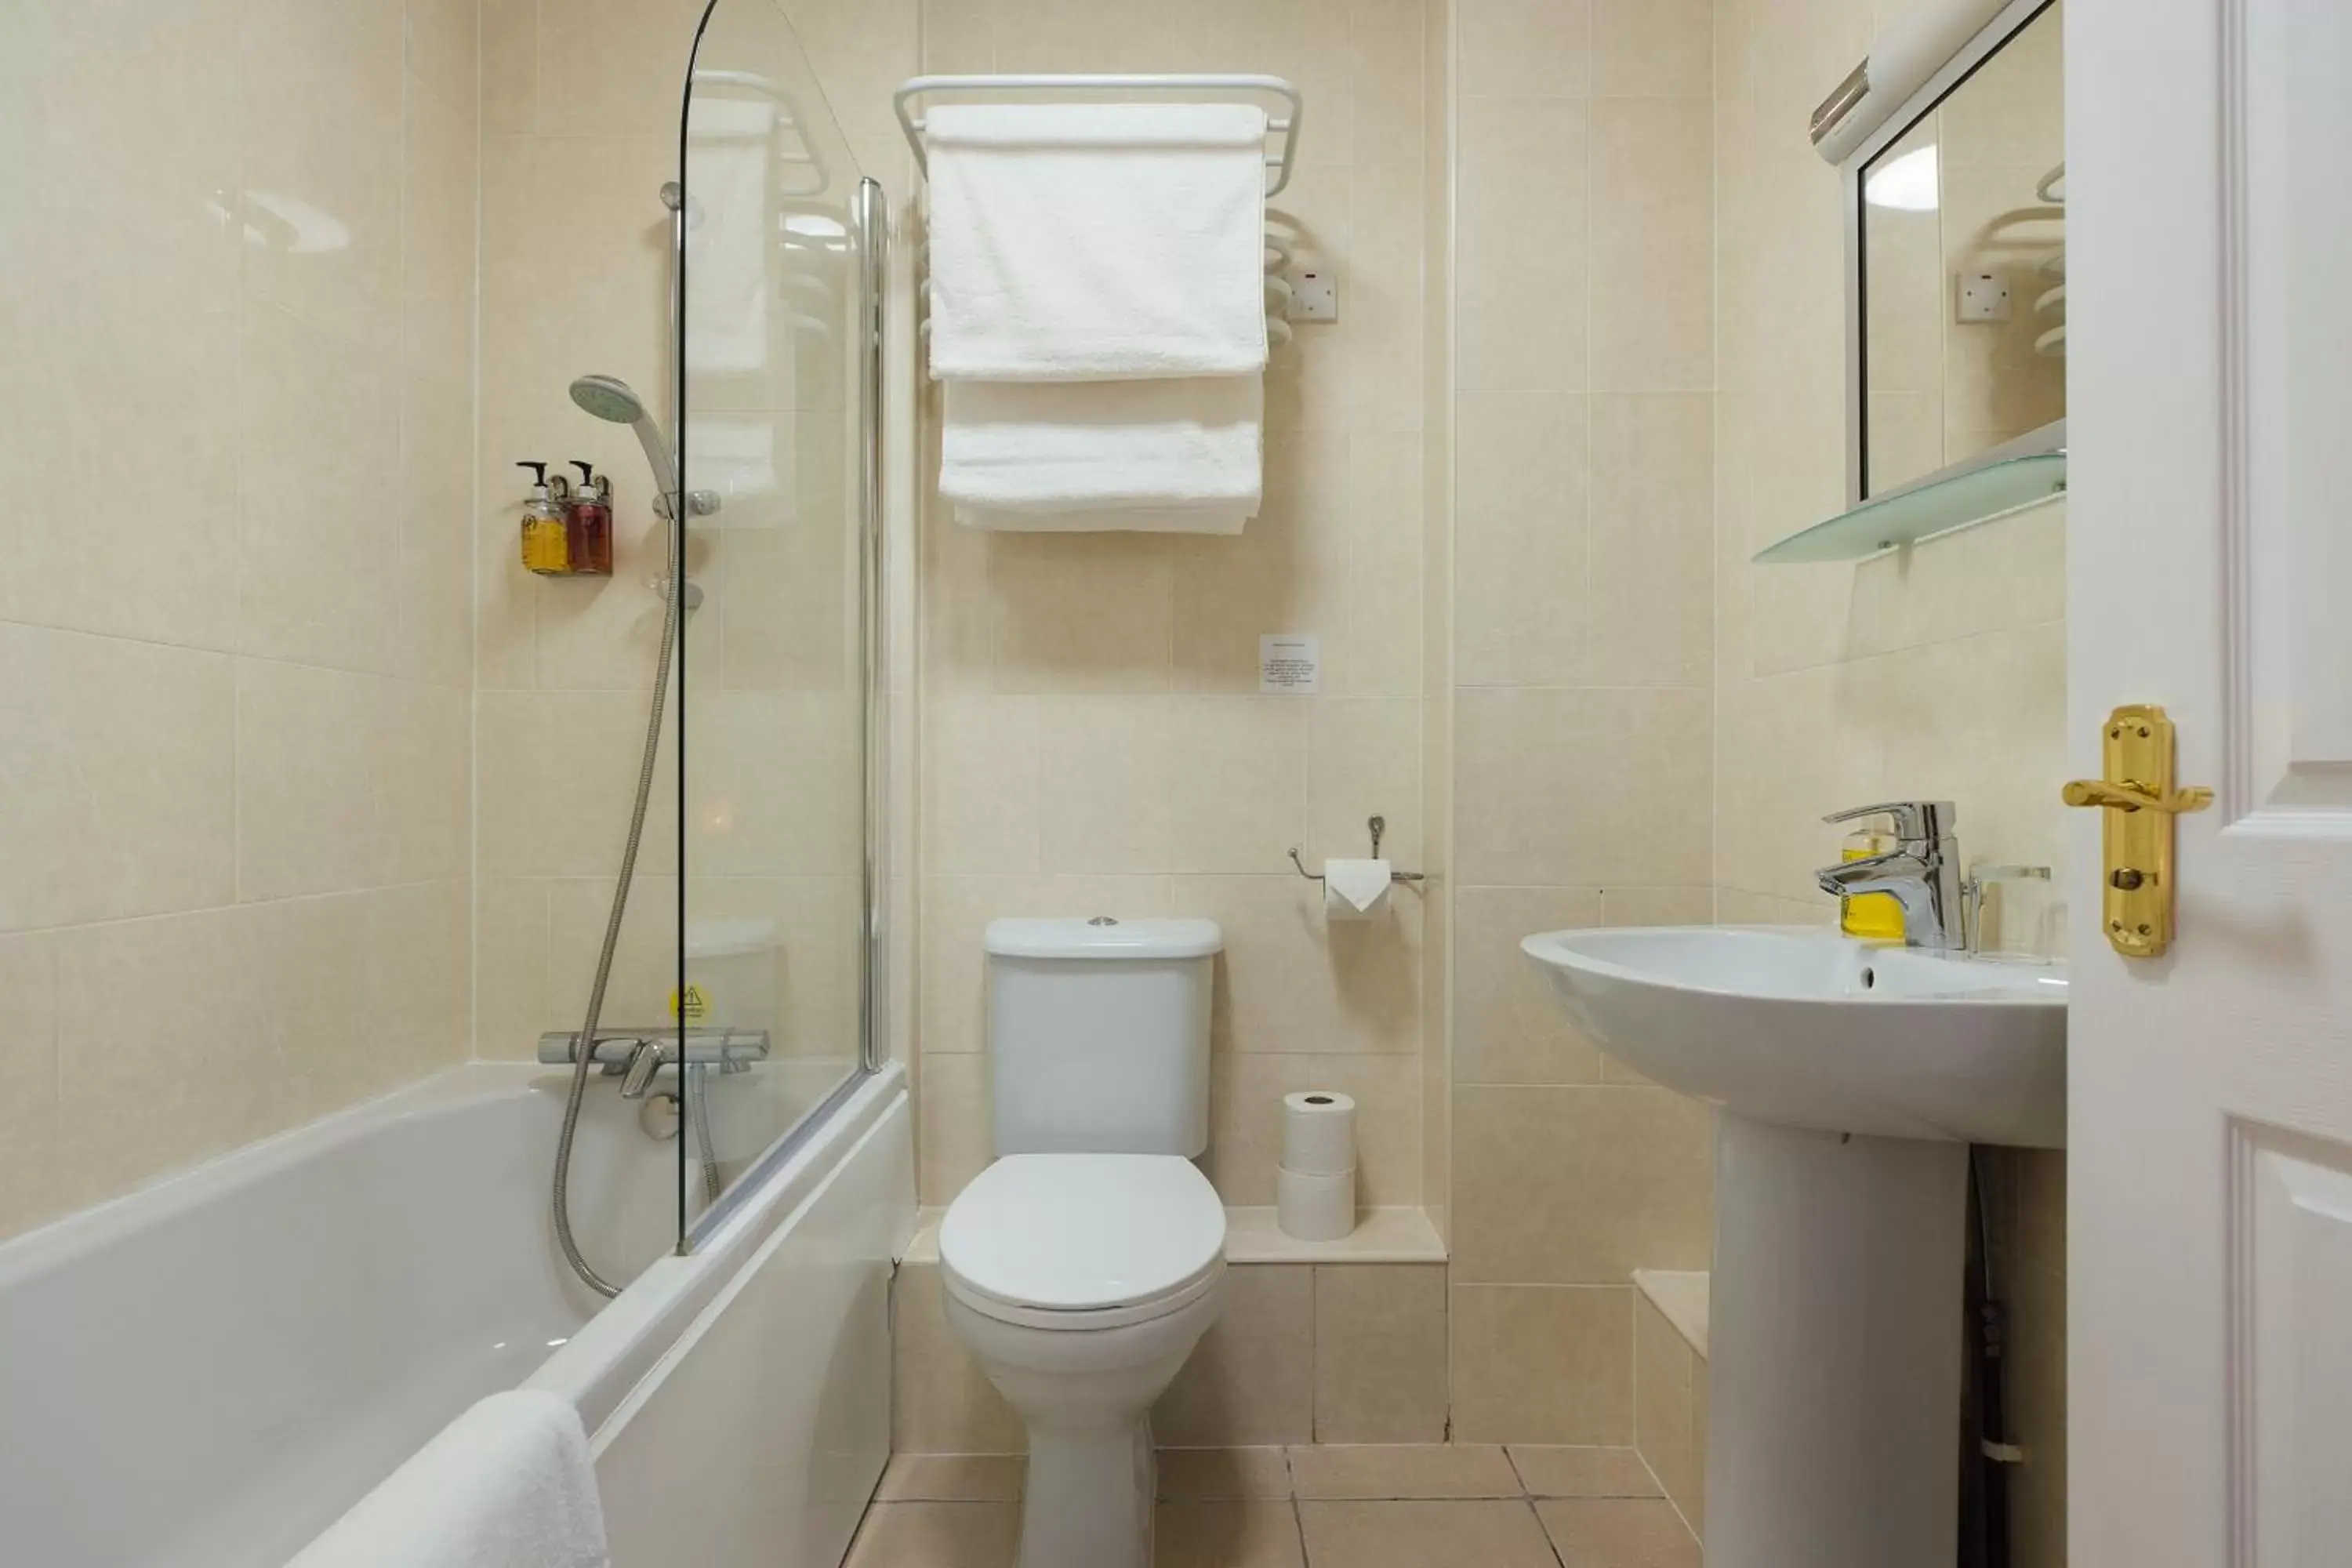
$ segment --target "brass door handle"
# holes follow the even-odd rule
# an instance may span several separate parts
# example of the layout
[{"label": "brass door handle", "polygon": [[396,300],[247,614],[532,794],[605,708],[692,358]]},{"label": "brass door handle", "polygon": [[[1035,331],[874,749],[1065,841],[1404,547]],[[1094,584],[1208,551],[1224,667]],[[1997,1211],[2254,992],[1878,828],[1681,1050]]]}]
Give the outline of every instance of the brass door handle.
[{"label": "brass door handle", "polygon": [[2103,929],[2115,951],[2129,958],[2153,958],[2166,952],[2173,935],[2175,892],[2175,830],[2178,816],[2208,809],[2215,797],[2209,787],[2174,785],[2175,730],[2162,708],[2154,704],[2116,708],[2102,729],[2104,779],[2080,779],[2064,784],[2061,795],[2068,806],[2103,808]]},{"label": "brass door handle", "polygon": [[2074,807],[2106,807],[2129,812],[2153,810],[2169,815],[2193,814],[2207,809],[2212,804],[2213,791],[2202,786],[2188,786],[2160,795],[2144,789],[2134,781],[2113,783],[2098,780],[2075,780],[2065,784],[2061,793],[2065,805]]}]

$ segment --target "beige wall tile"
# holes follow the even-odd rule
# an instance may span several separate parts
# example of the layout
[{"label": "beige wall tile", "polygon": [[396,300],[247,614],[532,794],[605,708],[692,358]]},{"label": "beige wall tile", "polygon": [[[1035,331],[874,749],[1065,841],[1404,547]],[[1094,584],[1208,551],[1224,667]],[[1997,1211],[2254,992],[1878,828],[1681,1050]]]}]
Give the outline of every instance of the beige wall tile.
[{"label": "beige wall tile", "polygon": [[1359,858],[1370,853],[1369,819],[1380,816],[1385,824],[1381,854],[1400,869],[1419,870],[1424,861],[1421,766],[1422,719],[1420,700],[1411,699],[1320,699],[1311,703],[1308,723],[1308,816],[1304,854],[1311,867],[1330,857]]},{"label": "beige wall tile", "polygon": [[1318,1266],[1314,1279],[1314,1436],[1318,1444],[1443,1443],[1447,1424],[1446,1268],[1442,1266]]},{"label": "beige wall tile", "polygon": [[59,1067],[54,941],[49,935],[39,933],[0,939],[0,1069],[16,1088],[0,1112],[0,1238],[13,1236],[49,1218],[61,1205],[59,1127]]},{"label": "beige wall tile", "polygon": [[248,984],[245,911],[215,910],[76,928],[55,934],[58,993],[77,997],[75,1029],[59,1052],[58,1139],[63,1157],[62,1207],[77,1207],[121,1192],[139,1182],[254,1139],[281,1125],[295,1095]]},{"label": "beige wall tile", "polygon": [[1466,1442],[1629,1445],[1632,1439],[1631,1288],[1455,1285],[1450,1301],[1454,1439]]},{"label": "beige wall tile", "polygon": [[1592,7],[1588,0],[1463,0],[1455,6],[1460,89],[1465,96],[1583,97],[1591,87]]},{"label": "beige wall tile", "polygon": [[918,1115],[919,1186],[924,1204],[947,1205],[992,1161],[994,1152],[987,1057],[978,1054],[926,1055],[921,1065],[921,1100]]},{"label": "beige wall tile", "polygon": [[1007,693],[1087,693],[1166,690],[1171,679],[1172,542],[1155,534],[1006,534],[990,539],[989,576],[994,608],[992,643],[995,689]]},{"label": "beige wall tile", "polygon": [[1429,8],[1423,0],[1355,0],[1349,8],[1353,98],[1358,107],[1354,119],[1354,155],[1360,161],[1419,163],[1425,155],[1425,13]]},{"label": "beige wall tile", "polygon": [[1181,915],[1215,920],[1225,935],[1213,1002],[1213,1037],[1217,1051],[1417,1055],[1421,1047],[1421,1008],[1418,994],[1421,912],[1412,894],[1400,891],[1373,919],[1351,922],[1328,921],[1319,888],[1287,870],[1265,878],[1191,877],[1177,879],[1173,889]]},{"label": "beige wall tile", "polygon": [[1348,567],[1357,520],[1351,511],[1349,438],[1342,433],[1301,433],[1270,437],[1265,447],[1265,507],[1238,538],[1205,537],[1169,540],[1175,564],[1175,679],[1181,689],[1253,694],[1258,689],[1258,638],[1266,633],[1315,631],[1331,638],[1335,652],[1347,623]]},{"label": "beige wall tile", "polygon": [[541,879],[485,879],[478,885],[474,1052],[483,1059],[526,1059],[534,1054],[538,1035],[550,1029],[579,1026],[580,1019],[565,1019],[574,1002],[552,992],[550,973],[550,882]]},{"label": "beige wall tile", "polygon": [[320,497],[346,495],[353,476],[395,473],[400,454],[399,387],[381,359],[269,303],[249,303],[244,312],[241,482],[243,500],[240,585],[243,648],[250,653],[362,670],[385,672],[393,667],[398,635],[399,596],[383,593],[378,574],[352,567],[383,558],[386,532],[399,524],[374,506],[321,504]]},{"label": "beige wall tile", "polygon": [[[1573,96],[1519,98],[1465,97],[1459,103],[1456,216],[1456,384],[1462,390],[1581,390],[1587,385],[1591,205],[1587,161],[1588,105]],[[1481,0],[1481,4],[1517,5],[1519,0]]]},{"label": "beige wall tile", "polygon": [[403,72],[385,64],[402,58],[402,6],[397,0],[320,7],[282,0],[261,0],[247,16],[240,37],[246,80],[268,87],[241,95],[241,188],[256,212],[244,220],[264,238],[247,248],[246,279],[249,291],[344,343],[383,352],[396,346],[400,303]]},{"label": "beige wall tile", "polygon": [[1591,21],[1592,90],[1597,97],[1707,97],[1712,87],[1713,8],[1706,0],[1593,0]]},{"label": "beige wall tile", "polygon": [[1420,696],[1423,679],[1424,561],[1426,520],[1423,454],[1391,437],[1358,433],[1349,443],[1349,502],[1354,520],[1348,582],[1345,635],[1324,642],[1323,692],[1337,697]]},{"label": "beige wall tile", "polygon": [[1686,1510],[1696,1502],[1696,1476],[1703,1434],[1696,1428],[1694,1380],[1699,1362],[1693,1349],[1647,1297],[1637,1292],[1634,1329],[1635,1446],[1669,1498]]},{"label": "beige wall tile", "polygon": [[404,6],[404,57],[407,69],[455,105],[471,110],[479,94],[478,42],[480,5],[475,0],[408,0]]},{"label": "beige wall tile", "polygon": [[469,702],[462,690],[252,658],[236,661],[237,893],[247,901],[466,876],[470,852]]},{"label": "beige wall tile", "polygon": [[[403,362],[410,373],[462,392],[472,382],[477,271],[479,136],[476,121],[473,82],[467,80],[461,96],[428,84],[413,73],[403,85],[400,203],[400,277],[399,327]],[[472,5],[462,6],[467,23],[465,41],[470,65]]]},{"label": "beige wall tile", "polygon": [[1419,1202],[1420,1157],[1419,1063],[1412,1056],[1229,1052],[1219,1056],[1212,1066],[1212,1141],[1202,1164],[1228,1205],[1265,1205],[1274,1203],[1276,1169],[1281,1154],[1281,1100],[1290,1092],[1324,1089],[1348,1094],[1357,1101],[1358,1195],[1360,1207],[1411,1205]]},{"label": "beige wall tile", "polygon": [[1597,886],[1618,880],[1651,886],[1704,883],[1709,854],[1710,700],[1707,691],[1465,689],[1457,698],[1459,878],[1467,885],[1548,884]]},{"label": "beige wall tile", "polygon": [[[135,130],[160,106],[121,101],[132,84],[156,88],[163,101],[198,109],[217,88],[173,61],[170,86],[144,81],[150,50],[194,41],[177,36],[219,6],[192,5],[170,17],[146,16],[136,38],[74,41],[79,28],[105,25],[74,7],[42,7],[52,40],[12,26],[11,52],[32,46],[17,81],[47,85],[0,107],[0,133],[13,147],[44,146],[44,160],[22,164],[11,187],[10,286],[0,310],[12,363],[40,373],[18,377],[0,426],[0,477],[16,494],[38,497],[115,470],[128,452],[170,489],[170,503],[17,504],[0,518],[0,617],[218,649],[234,648],[237,633],[239,263],[237,237],[188,221],[234,174],[206,180],[205,128],[173,125],[170,146]],[[76,179],[76,163],[109,165],[126,153],[157,166],[139,172],[100,166]],[[52,210],[22,185],[45,182],[69,205]],[[77,128],[88,105],[110,107],[114,123]],[[208,47],[216,64],[226,49],[217,37]]]},{"label": "beige wall tile", "polygon": [[1593,684],[1615,686],[1706,686],[1713,665],[1714,512],[1712,500],[1714,399],[1710,393],[1592,397],[1589,654],[1585,667]]},{"label": "beige wall tile", "polygon": [[1705,1268],[1712,1252],[1712,1160],[1711,1116],[1706,1107],[1661,1089],[1634,1087],[1512,1088],[1459,1086],[1454,1098],[1460,1146],[1455,1156],[1454,1270],[1462,1283],[1612,1284],[1628,1279],[1633,1268]]},{"label": "beige wall tile", "polygon": [[1314,1269],[1307,1266],[1255,1266],[1230,1268],[1226,1274],[1224,1308],[1152,1411],[1154,1439],[1174,1447],[1220,1447],[1297,1443],[1312,1440],[1314,1414]]},{"label": "beige wall tile", "polygon": [[[477,698],[478,874],[488,876],[608,876],[616,872],[631,807],[631,790],[645,739],[646,700],[642,694],[590,692],[541,693],[482,692]],[[639,854],[641,873],[675,871],[677,835],[674,771],[666,765],[659,770]],[[619,781],[613,788],[583,789],[582,778]]]},{"label": "beige wall tile", "polygon": [[1603,895],[1594,889],[1460,889],[1455,896],[1456,1006],[1453,1079],[1459,1084],[1572,1084],[1595,1082],[1601,1076],[1601,1059],[1594,1045],[1570,1023],[1538,972],[1519,948],[1524,938],[1538,932],[1604,925]]},{"label": "beige wall tile", "polygon": [[676,131],[678,85],[702,5],[695,0],[541,0],[538,32],[540,93],[536,128],[544,133],[578,135]]},{"label": "beige wall tile", "polygon": [[0,926],[17,930],[220,905],[235,897],[232,660],[217,654],[0,624]]},{"label": "beige wall tile", "polygon": [[893,1451],[904,1454],[1016,1454],[1025,1452],[1025,1436],[1019,1418],[1000,1396],[946,1319],[938,1265],[908,1263],[898,1268],[892,1285],[894,1373]]},{"label": "beige wall tile", "polygon": [[1465,392],[1457,397],[1459,468],[1454,562],[1457,605],[1454,675],[1462,685],[1576,685],[1591,664],[1589,628],[1595,593],[1591,576],[1590,400],[1580,394]]},{"label": "beige wall tile", "polygon": [[471,692],[474,677],[474,565],[476,551],[473,498],[473,406],[468,390],[455,391],[411,377],[401,387],[401,470],[405,499],[399,536],[400,626],[394,668],[400,675]]},{"label": "beige wall tile", "polygon": [[1710,390],[1714,387],[1714,211],[1711,105],[1697,99],[1599,99],[1591,105],[1591,386],[1607,391]]}]

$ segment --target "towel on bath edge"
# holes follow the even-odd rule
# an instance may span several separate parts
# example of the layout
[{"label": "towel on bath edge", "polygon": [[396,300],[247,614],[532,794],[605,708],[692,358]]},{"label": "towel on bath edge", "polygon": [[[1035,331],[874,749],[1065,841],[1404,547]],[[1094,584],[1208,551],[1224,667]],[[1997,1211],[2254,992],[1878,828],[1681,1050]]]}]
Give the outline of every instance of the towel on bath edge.
[{"label": "towel on bath edge", "polygon": [[608,1568],[609,1560],[599,1499],[584,1427],[573,1405],[549,1393],[519,1389],[490,1395],[461,1415],[306,1548],[289,1568]]}]

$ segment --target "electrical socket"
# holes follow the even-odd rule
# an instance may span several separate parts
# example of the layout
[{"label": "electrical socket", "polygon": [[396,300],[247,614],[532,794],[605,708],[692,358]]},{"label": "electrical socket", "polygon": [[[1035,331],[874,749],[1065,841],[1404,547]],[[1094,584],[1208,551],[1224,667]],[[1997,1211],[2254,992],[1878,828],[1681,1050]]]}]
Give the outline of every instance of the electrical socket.
[{"label": "electrical socket", "polygon": [[1959,279],[1958,320],[1962,323],[1997,323],[2011,321],[2012,313],[2011,293],[2007,279],[1997,272],[1961,273]]}]

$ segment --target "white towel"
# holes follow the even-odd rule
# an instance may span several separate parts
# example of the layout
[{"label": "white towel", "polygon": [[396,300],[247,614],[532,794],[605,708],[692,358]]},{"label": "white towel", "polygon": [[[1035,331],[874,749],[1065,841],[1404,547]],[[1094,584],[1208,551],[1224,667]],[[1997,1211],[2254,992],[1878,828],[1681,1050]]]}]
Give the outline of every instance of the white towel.
[{"label": "white towel", "polygon": [[308,1546],[289,1568],[607,1568],[609,1559],[593,1473],[582,1421],[571,1403],[541,1391],[514,1391],[490,1395],[468,1409]]},{"label": "white towel", "polygon": [[1198,380],[1037,384],[951,381],[944,386],[940,494],[949,501],[975,511],[1055,513],[1147,510],[1255,515],[1262,498],[1263,384],[1255,375]]},{"label": "white towel", "polygon": [[959,525],[987,531],[1052,532],[1110,531],[1235,535],[1244,532],[1250,515],[1232,510],[1165,509],[1050,512],[1032,512],[960,507],[953,512]]},{"label": "white towel", "polygon": [[931,374],[940,380],[1052,381],[1244,375],[1262,372],[1267,358],[1264,293],[1265,111],[1250,105],[1125,103],[938,105],[928,113],[925,130],[930,190]]}]

